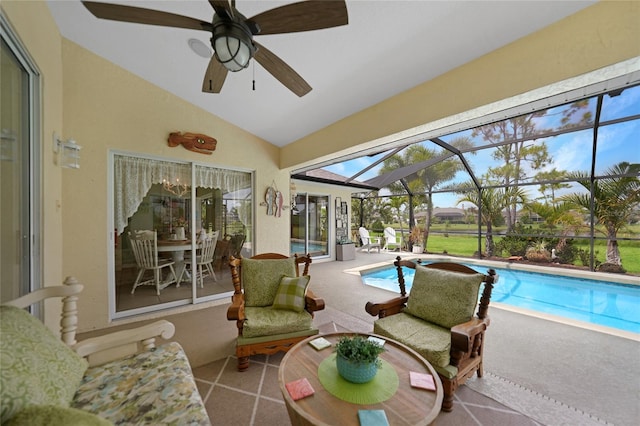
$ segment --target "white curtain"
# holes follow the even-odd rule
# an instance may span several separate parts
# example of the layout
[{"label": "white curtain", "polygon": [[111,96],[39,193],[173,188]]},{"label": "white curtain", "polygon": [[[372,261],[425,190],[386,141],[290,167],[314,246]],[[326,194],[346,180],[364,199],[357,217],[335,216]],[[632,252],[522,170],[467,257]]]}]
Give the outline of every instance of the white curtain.
[{"label": "white curtain", "polygon": [[[134,214],[151,188],[153,184],[162,184],[165,179],[175,184],[178,179],[180,183],[191,186],[191,165],[120,155],[114,155],[114,224],[118,234],[123,232],[128,223],[128,219]],[[200,166],[196,166],[196,185],[201,187],[222,189],[223,194],[248,189],[250,197],[251,181],[251,173]],[[248,223],[248,218],[240,218],[244,223]]]}]

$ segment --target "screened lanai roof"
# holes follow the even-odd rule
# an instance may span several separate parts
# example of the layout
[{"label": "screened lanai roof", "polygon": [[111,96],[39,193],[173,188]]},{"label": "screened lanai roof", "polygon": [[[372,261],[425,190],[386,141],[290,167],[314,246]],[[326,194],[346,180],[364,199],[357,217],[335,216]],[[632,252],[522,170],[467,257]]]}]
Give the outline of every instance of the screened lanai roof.
[{"label": "screened lanai roof", "polygon": [[[379,195],[424,193],[424,186],[411,185],[419,175],[430,185],[429,192],[433,194],[454,192],[463,188],[495,187],[516,185],[527,188],[531,198],[557,197],[564,191],[574,191],[569,174],[584,173],[595,177],[609,174],[612,167],[621,162],[640,163],[640,85],[618,88],[564,104],[534,111],[475,127],[436,136],[416,142],[358,156],[353,155],[331,164],[293,174],[293,178],[315,180],[309,176],[324,175],[323,182],[353,187],[354,193]],[[434,201],[434,207],[456,207],[455,197],[442,197]]]}]

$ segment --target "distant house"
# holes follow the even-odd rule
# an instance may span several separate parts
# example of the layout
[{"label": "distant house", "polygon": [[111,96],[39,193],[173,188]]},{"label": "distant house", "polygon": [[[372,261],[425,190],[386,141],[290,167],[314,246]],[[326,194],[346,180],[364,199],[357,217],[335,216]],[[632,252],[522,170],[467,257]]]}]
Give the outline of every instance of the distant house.
[{"label": "distant house", "polygon": [[[436,219],[441,222],[458,223],[465,223],[465,210],[460,208],[455,208],[451,207],[445,208],[435,207],[432,212],[432,219]],[[427,214],[426,212],[420,212],[415,214],[415,219],[425,218]]]},{"label": "distant house", "polygon": [[[537,214],[537,213],[525,210],[520,210],[516,212],[516,220],[525,223],[539,223],[544,222],[544,218]],[[503,215],[506,221],[506,211]]]},{"label": "distant house", "polygon": [[465,211],[460,208],[441,208],[437,207],[433,209],[433,217],[438,219],[443,222],[458,223],[465,223]]}]

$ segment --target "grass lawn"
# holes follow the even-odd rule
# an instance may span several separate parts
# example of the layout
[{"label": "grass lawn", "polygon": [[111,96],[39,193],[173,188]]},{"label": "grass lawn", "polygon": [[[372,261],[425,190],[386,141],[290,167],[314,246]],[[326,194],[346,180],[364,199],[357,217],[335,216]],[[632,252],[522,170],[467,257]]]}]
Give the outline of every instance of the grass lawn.
[{"label": "grass lawn", "polygon": [[[427,251],[430,253],[447,253],[451,255],[465,256],[470,257],[478,250],[477,236],[455,235],[450,235],[448,238],[441,234],[437,234],[431,233],[428,238]],[[619,241],[622,264],[625,270],[632,274],[640,274],[640,242],[634,241]],[[606,241],[595,241],[596,259],[604,264],[606,253]],[[573,243],[584,250],[589,250],[589,242],[585,240]],[[484,237],[482,239],[482,248],[484,251],[485,242]],[[575,264],[581,266],[580,260],[576,260]],[[496,237],[493,241],[498,242],[501,237]]]},{"label": "grass lawn", "polygon": [[[427,249],[428,253],[442,253],[470,257],[479,249],[476,235],[455,234],[456,231],[472,232],[477,233],[477,224],[450,224],[434,223],[431,228],[431,232],[428,239]],[[628,273],[640,275],[640,241],[626,241],[618,240],[623,267]],[[596,260],[604,264],[606,256],[606,241],[595,240]],[[618,234],[618,238],[638,238],[640,234],[640,225],[632,225]],[[574,245],[589,252],[589,240],[575,239]],[[494,227],[494,232],[502,232],[507,228],[503,227]],[[408,229],[404,227],[403,241],[407,240]],[[383,239],[382,232],[372,232],[372,236],[379,236]],[[583,266],[578,258],[573,263],[579,266]],[[485,240],[483,236],[482,241],[482,251],[485,247]],[[399,229],[399,224],[391,224],[395,229]],[[449,237],[443,236],[445,231],[449,231]],[[498,242],[501,237],[495,237],[494,242]]]}]

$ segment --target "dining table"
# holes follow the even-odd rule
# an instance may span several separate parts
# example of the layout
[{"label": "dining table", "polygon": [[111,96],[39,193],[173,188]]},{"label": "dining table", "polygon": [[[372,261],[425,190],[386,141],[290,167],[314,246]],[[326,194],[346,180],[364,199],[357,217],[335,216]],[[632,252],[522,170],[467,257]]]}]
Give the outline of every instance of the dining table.
[{"label": "dining table", "polygon": [[182,281],[189,282],[191,281],[191,275],[186,268],[185,256],[185,252],[192,250],[192,241],[185,239],[183,240],[158,240],[158,252],[166,252],[170,254],[175,264],[175,270],[177,278],[177,286],[179,286]]}]

